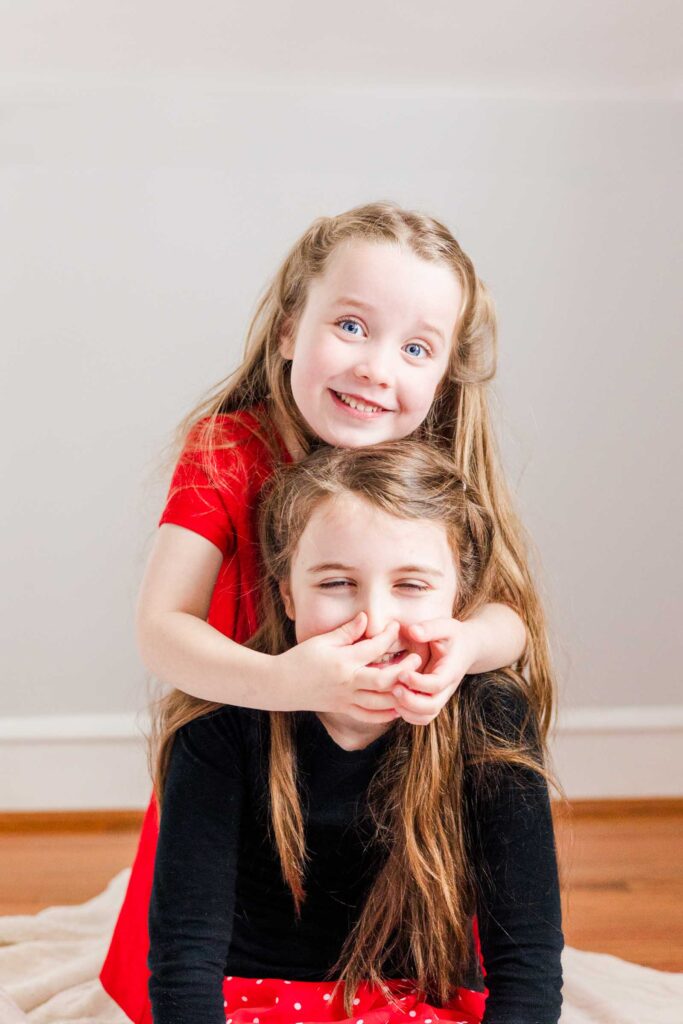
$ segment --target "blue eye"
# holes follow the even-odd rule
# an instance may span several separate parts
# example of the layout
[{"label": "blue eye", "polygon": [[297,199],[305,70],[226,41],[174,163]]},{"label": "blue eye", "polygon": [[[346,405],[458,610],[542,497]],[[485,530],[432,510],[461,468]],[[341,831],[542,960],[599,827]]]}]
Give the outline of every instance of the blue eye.
[{"label": "blue eye", "polygon": [[[362,328],[362,326],[357,320],[349,318],[343,318],[335,322],[340,326],[343,324],[348,323]],[[353,333],[351,332],[343,331],[346,333]],[[357,334],[353,334],[353,336],[358,336]]]},{"label": "blue eye", "polygon": [[424,346],[418,343],[412,342],[405,346],[405,350],[412,356],[423,358],[419,354],[419,352],[408,350],[421,350],[425,355],[429,355],[428,349]]}]

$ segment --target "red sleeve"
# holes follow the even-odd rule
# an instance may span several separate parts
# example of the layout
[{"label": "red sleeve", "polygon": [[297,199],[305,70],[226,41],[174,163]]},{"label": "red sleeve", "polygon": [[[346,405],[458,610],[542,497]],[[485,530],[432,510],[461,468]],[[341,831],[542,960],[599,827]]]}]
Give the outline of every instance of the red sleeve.
[{"label": "red sleeve", "polygon": [[202,452],[190,451],[186,448],[179,457],[171,480],[165,507],[157,524],[170,523],[182,526],[199,534],[217,546],[225,557],[235,549],[235,530],[233,522],[226,506],[226,498],[230,497],[222,493],[211,480],[202,463]]}]

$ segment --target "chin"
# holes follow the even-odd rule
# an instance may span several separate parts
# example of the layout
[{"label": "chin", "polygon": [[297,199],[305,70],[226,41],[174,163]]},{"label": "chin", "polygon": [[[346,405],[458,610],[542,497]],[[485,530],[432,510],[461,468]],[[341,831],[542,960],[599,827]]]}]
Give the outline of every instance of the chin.
[{"label": "chin", "polygon": [[394,437],[376,429],[375,425],[358,429],[336,429],[332,428],[318,432],[318,436],[328,444],[337,447],[355,449],[364,447],[395,439]]}]

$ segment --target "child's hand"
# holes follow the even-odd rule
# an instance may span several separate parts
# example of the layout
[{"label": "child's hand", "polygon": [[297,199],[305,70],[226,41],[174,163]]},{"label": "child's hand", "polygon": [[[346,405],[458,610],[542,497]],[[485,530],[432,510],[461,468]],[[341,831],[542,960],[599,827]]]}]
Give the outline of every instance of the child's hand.
[{"label": "child's hand", "polygon": [[391,689],[399,715],[411,724],[426,725],[435,718],[455,692],[476,659],[478,652],[478,634],[475,622],[447,619],[434,619],[404,627],[406,634],[415,642],[426,645],[429,651],[423,672],[407,668],[397,673],[397,682]]},{"label": "child's hand", "polygon": [[367,624],[367,615],[362,611],[356,618],[329,632],[310,637],[276,657],[278,668],[283,674],[279,681],[287,690],[284,710],[305,710],[344,713],[361,722],[376,723],[392,721],[399,716],[391,689],[400,673],[416,671],[423,663],[418,653],[409,654],[399,662],[381,667],[367,667],[395,646],[399,633],[399,622],[392,622],[381,633],[370,639],[361,640]]}]

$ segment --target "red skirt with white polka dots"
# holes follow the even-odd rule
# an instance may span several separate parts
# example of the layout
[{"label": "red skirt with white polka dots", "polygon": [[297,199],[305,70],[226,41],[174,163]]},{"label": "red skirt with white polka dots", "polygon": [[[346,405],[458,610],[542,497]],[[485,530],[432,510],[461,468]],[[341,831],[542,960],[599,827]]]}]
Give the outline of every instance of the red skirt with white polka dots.
[{"label": "red skirt with white polka dots", "polygon": [[453,1024],[481,1024],[488,990],[481,992],[459,987],[448,1004],[437,1008],[423,1001],[410,982],[399,979],[388,979],[387,986],[395,997],[397,1005],[389,1003],[379,988],[363,983],[359,986],[354,1001],[354,1016],[348,1017],[343,1005],[343,983],[333,997],[334,981],[313,982],[265,978],[254,979],[231,976],[225,978],[223,987],[226,1024],[371,1024],[436,1024],[440,1021],[449,1021]]}]

